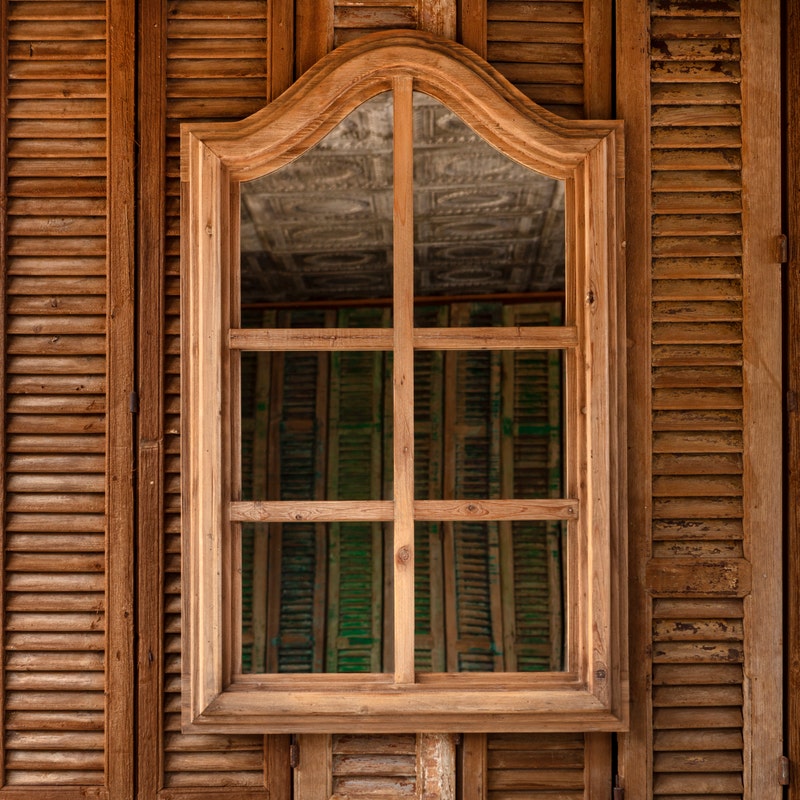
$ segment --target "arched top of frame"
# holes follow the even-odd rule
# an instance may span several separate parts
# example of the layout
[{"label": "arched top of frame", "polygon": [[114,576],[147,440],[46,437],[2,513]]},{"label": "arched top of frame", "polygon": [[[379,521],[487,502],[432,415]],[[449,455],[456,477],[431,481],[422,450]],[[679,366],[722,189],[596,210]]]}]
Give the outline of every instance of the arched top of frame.
[{"label": "arched top of frame", "polygon": [[[528,99],[484,60],[457,43],[421,31],[390,31],[370,34],[339,47],[317,63],[280,97],[249,117],[239,121],[183,126],[183,136],[201,141],[208,156],[219,161],[233,180],[248,180],[284,165],[318,142],[351,111],[376,94],[391,89],[396,80],[411,77],[414,89],[430,95],[449,107],[481,137],[509,157],[530,168],[555,178],[566,178],[590,152],[620,129],[621,123],[567,120],[550,112]],[[617,164],[617,175],[621,175],[621,163]]]}]

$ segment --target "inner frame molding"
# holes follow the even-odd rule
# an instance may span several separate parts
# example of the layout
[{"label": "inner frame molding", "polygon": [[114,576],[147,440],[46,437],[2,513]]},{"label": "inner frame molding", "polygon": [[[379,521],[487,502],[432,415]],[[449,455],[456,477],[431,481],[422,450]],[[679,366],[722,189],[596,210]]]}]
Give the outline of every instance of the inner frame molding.
[{"label": "inner frame molding", "polygon": [[[566,121],[536,106],[469,49],[426,33],[405,31],[373,34],[344,45],[319,62],[277,100],[241,122],[182,126],[182,294],[183,556],[183,729],[228,733],[371,732],[605,731],[625,729],[628,717],[624,369],[625,340],[622,247],[623,203],[622,122]],[[401,414],[410,394],[406,378],[415,348],[424,349],[427,330],[413,328],[413,237],[402,227],[403,212],[409,208],[413,161],[410,154],[412,91],[420,91],[442,102],[489,144],[521,165],[566,183],[566,290],[563,328],[536,329],[527,347],[563,349],[571,388],[564,411],[570,434],[566,511],[511,499],[480,503],[447,501],[420,510],[413,497],[413,459],[404,462],[402,452],[413,452],[413,424],[408,441],[396,434],[394,499],[336,508],[336,502],[271,502],[243,509],[237,491],[238,354],[241,350],[297,349],[302,343],[242,332],[239,319],[239,185],[289,163],[314,145],[360,104],[386,90],[395,95],[394,324],[392,339],[366,337],[359,347],[394,350],[394,404]],[[236,526],[242,518],[268,521],[294,515],[327,519],[384,518],[394,521],[395,609],[413,606],[413,525],[415,519],[468,519],[477,512],[484,519],[505,519],[509,513],[568,520],[570,545],[567,562],[569,655],[566,671],[535,673],[415,673],[413,613],[395,623],[395,665],[393,674],[241,674],[240,604]],[[468,327],[443,348],[515,349],[520,337]],[[339,336],[315,339],[314,349],[346,348]]]}]

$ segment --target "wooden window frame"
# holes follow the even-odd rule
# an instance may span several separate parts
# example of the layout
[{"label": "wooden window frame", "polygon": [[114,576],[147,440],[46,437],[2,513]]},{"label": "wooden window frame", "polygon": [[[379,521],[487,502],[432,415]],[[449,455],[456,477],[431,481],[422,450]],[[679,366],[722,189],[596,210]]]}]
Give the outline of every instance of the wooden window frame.
[{"label": "wooden window frame", "polygon": [[[183,714],[185,730],[224,732],[373,732],[535,730],[621,730],[627,725],[627,680],[625,608],[624,337],[621,263],[622,123],[566,121],[534,105],[468,49],[429,34],[405,31],[370,35],[342,47],[322,60],[278,99],[242,122],[184,126],[182,131],[183,267],[182,349],[183,365]],[[238,322],[239,184],[283,166],[310,148],[362,102],[383,91],[395,92],[395,233],[393,330],[339,330],[333,344],[329,332],[240,329]],[[564,325],[557,328],[413,329],[413,235],[404,221],[412,210],[411,97],[417,89],[447,105],[492,146],[525,166],[566,182],[567,282]],[[396,620],[394,674],[240,674],[240,602],[236,525],[242,521],[292,521],[364,519],[394,521],[395,608],[413,610]],[[239,469],[232,443],[238,441],[238,350],[349,349],[394,350],[395,462],[394,501],[242,502],[235,497]],[[413,526],[415,520],[568,519],[568,664],[565,672],[414,674]],[[521,346],[564,350],[568,384],[567,496],[564,500],[414,501],[413,484],[413,417],[413,349],[515,349]]]}]

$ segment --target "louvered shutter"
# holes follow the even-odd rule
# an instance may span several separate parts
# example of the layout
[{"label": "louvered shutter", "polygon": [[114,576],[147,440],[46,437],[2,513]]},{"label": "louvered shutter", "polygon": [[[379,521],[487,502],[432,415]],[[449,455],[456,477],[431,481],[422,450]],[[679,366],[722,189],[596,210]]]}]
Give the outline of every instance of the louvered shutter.
[{"label": "louvered shutter", "polygon": [[209,789],[241,799],[263,796],[264,785],[279,774],[265,752],[264,736],[185,735],[181,732],[180,709],[181,665],[180,572],[180,463],[181,441],[180,398],[180,248],[179,123],[207,119],[238,119],[262,107],[266,99],[266,1],[248,0],[244,2],[185,2],[142,4],[141,64],[145,64],[139,98],[142,153],[139,163],[142,185],[140,238],[147,243],[147,256],[140,262],[144,299],[140,306],[143,347],[147,347],[147,357],[140,362],[142,397],[161,387],[163,402],[143,403],[139,417],[140,433],[146,438],[140,450],[141,466],[148,478],[140,485],[149,492],[140,509],[140,610],[143,650],[140,672],[139,786],[143,797],[155,797],[165,789],[177,797],[188,797]]},{"label": "louvered shutter", "polygon": [[[341,522],[330,525],[326,672],[383,672],[384,588],[384,538],[391,532],[382,523]],[[331,373],[328,462],[328,499],[380,499],[384,491],[384,397],[386,382],[386,356],[382,351],[357,352],[342,351],[331,353]],[[339,327],[384,327],[389,323],[388,311],[383,309],[346,309],[339,313]]]},{"label": "louvered shutter", "polygon": [[[4,785],[40,795],[56,786],[103,793],[109,779],[103,750],[110,745],[126,748],[125,721],[113,733],[107,718],[106,691],[111,681],[105,654],[119,611],[107,609],[107,577],[115,572],[106,517],[107,389],[109,339],[106,324],[109,266],[106,224],[107,134],[109,130],[106,9],[104,3],[35,4],[13,1],[4,6],[5,64],[4,79],[5,237],[5,444]],[[120,697],[117,712],[129,707],[127,699]],[[120,381],[129,380],[120,363]],[[115,595],[122,602],[128,586]]]},{"label": "louvered shutter", "polygon": [[[653,197],[653,556],[666,566],[669,560],[740,557],[742,536],[741,209],[740,57],[738,3],[730,1],[712,16],[673,4],[653,9],[651,27],[652,68],[651,73]],[[681,600],[667,589],[653,605],[653,796],[715,792],[737,796],[743,791],[742,730],[742,599],[711,600],[698,585],[698,598]]]}]

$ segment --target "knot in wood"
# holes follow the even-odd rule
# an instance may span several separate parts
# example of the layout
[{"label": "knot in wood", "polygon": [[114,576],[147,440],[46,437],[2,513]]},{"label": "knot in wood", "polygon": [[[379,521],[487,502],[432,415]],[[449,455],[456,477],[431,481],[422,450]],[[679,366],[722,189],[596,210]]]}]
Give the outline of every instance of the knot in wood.
[{"label": "knot in wood", "polygon": [[402,564],[406,563],[410,560],[411,556],[410,549],[406,546],[402,546],[397,552],[397,561]]}]

